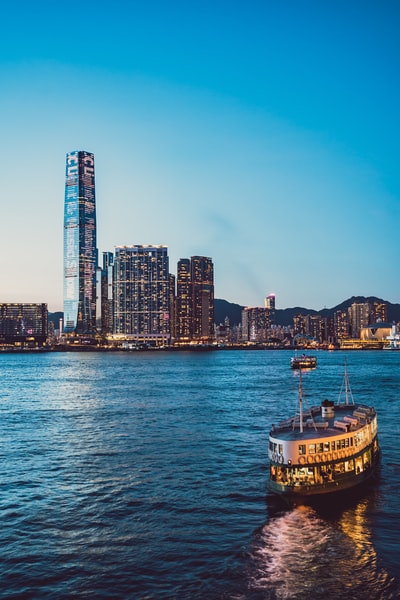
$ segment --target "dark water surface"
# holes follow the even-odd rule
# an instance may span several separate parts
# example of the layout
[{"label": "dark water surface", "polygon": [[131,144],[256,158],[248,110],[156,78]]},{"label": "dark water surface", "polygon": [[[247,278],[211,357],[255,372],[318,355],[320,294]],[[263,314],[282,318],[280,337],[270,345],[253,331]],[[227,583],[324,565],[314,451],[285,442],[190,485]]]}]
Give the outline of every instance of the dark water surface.
[{"label": "dark water surface", "polygon": [[374,404],[378,412],[380,442],[383,452],[381,477],[376,488],[340,507],[286,509],[267,493],[267,442],[270,425],[296,410],[298,375],[289,369],[290,351],[224,351],[214,352],[85,353],[0,355],[0,442],[1,462],[0,597],[5,598],[59,599],[72,598],[148,599],[159,598],[196,599],[389,599],[400,598],[400,397],[400,352],[319,352],[317,370],[305,373],[303,381],[307,402],[315,403],[324,398],[337,400],[346,357],[354,399]]}]

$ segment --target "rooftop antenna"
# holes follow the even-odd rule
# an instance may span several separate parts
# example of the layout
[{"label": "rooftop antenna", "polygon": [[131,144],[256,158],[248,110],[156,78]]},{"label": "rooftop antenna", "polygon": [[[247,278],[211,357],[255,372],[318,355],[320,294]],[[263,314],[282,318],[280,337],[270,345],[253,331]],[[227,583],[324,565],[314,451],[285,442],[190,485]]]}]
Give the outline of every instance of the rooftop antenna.
[{"label": "rooftop antenna", "polygon": [[[304,429],[303,424],[303,395],[302,374],[302,370],[300,367],[299,372],[299,390],[298,394],[299,416],[299,433],[303,433]],[[312,414],[312,410],[310,409],[311,418],[315,431],[318,431]],[[293,430],[295,427],[297,414],[296,412],[296,416],[293,420]]]},{"label": "rooftop antenna", "polygon": [[341,388],[339,393],[339,397],[338,402],[339,404],[343,393],[344,391],[345,397],[345,404],[347,405],[351,404],[354,405],[354,400],[351,389],[348,376],[347,363],[345,359],[344,364],[344,375]]}]

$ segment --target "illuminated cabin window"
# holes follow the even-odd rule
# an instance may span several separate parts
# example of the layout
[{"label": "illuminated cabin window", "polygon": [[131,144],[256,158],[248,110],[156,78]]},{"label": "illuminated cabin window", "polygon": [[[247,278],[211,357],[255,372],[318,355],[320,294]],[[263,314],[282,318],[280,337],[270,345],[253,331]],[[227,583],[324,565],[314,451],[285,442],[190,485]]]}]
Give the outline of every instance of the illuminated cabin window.
[{"label": "illuminated cabin window", "polygon": [[302,445],[304,444],[298,446],[298,451],[299,455],[305,455],[306,453],[306,445]]}]

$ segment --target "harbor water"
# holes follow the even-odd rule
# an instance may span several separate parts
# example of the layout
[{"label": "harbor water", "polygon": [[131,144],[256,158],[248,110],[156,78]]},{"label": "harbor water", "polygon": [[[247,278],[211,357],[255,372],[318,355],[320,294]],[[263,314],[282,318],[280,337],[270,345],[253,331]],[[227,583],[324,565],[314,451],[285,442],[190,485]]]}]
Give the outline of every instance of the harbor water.
[{"label": "harbor water", "polygon": [[304,403],[315,404],[324,399],[338,400],[346,359],[354,400],[373,404],[377,410],[382,463],[378,480],[372,488],[343,502],[312,508],[304,507],[288,508],[267,492],[268,464],[268,435],[271,424],[290,416],[296,409],[299,374],[290,370],[291,351],[236,351],[227,350],[205,352],[92,352],[0,354],[0,442],[1,462],[0,597],[10,599],[209,599],[255,600],[268,599],[382,600],[400,598],[400,427],[400,351],[317,352],[318,368],[303,373]]}]

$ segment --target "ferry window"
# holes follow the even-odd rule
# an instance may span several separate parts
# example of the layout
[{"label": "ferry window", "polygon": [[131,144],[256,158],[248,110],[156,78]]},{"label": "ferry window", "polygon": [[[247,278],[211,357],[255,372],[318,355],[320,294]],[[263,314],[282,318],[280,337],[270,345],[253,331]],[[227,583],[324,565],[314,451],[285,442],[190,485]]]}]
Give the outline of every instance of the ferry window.
[{"label": "ferry window", "polygon": [[273,443],[273,451],[276,452],[277,452],[277,443]]},{"label": "ferry window", "polygon": [[341,442],[341,448],[345,448],[345,439],[342,439]]},{"label": "ferry window", "polygon": [[355,445],[353,443],[353,437],[351,437],[350,440],[350,446],[351,446]]},{"label": "ferry window", "polygon": [[316,450],[316,448],[315,444],[309,444],[309,453],[311,454],[315,454]]},{"label": "ferry window", "polygon": [[283,454],[283,446],[284,445],[280,444],[278,446],[278,452],[279,454]]},{"label": "ferry window", "polygon": [[316,446],[316,450],[318,453],[322,453],[323,451],[323,443],[318,443]]},{"label": "ferry window", "polygon": [[329,452],[330,450],[330,444],[329,442],[325,442],[323,446],[324,446],[324,450],[323,451],[325,452]]},{"label": "ferry window", "polygon": [[273,444],[270,440],[269,444],[269,448],[272,452],[273,450]]},{"label": "ferry window", "polygon": [[331,450],[334,451],[335,451],[335,441],[332,441],[331,444]]},{"label": "ferry window", "polygon": [[306,453],[306,445],[299,445],[298,448],[299,455],[305,455]]},{"label": "ferry window", "polygon": [[349,445],[349,438],[346,438],[345,441],[345,447],[347,448]]}]

